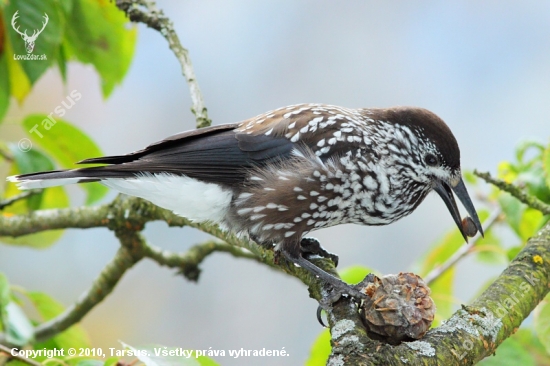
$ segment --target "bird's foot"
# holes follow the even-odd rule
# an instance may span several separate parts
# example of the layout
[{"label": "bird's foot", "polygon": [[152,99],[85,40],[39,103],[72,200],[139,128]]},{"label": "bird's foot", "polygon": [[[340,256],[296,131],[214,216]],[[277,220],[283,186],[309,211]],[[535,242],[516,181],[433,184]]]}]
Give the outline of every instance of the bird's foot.
[{"label": "bird's foot", "polygon": [[338,265],[339,258],[336,254],[329,252],[322,247],[320,243],[316,238],[309,237],[305,237],[301,240],[300,244],[302,255],[306,260],[309,260],[316,255],[325,258],[332,260],[336,268]]},{"label": "bird's foot", "polygon": [[358,306],[361,304],[362,300],[369,296],[364,292],[369,283],[374,282],[375,276],[374,274],[370,273],[358,284],[352,286],[342,282],[345,286],[335,285],[327,283],[325,286],[326,290],[323,294],[323,296],[319,302],[319,305],[317,309],[317,321],[324,327],[328,327],[323,320],[322,315],[322,310],[328,311],[336,301],[337,301],[343,296],[350,296]]},{"label": "bird's foot", "polygon": [[367,296],[354,286],[347,284],[340,279],[328,273],[300,255],[295,257],[284,251],[281,251],[287,260],[307,270],[320,279],[326,284],[325,291],[323,291],[323,297],[321,300],[321,306],[329,306],[336,301],[343,295],[350,296],[358,300],[365,298]]},{"label": "bird's foot", "polygon": [[351,297],[355,302],[359,304],[364,299],[368,296],[361,290],[365,287],[358,287],[358,285],[350,285],[340,280],[339,279],[340,283],[328,283],[325,287],[325,291],[323,292],[323,296],[319,302],[320,303],[320,307],[326,310],[331,307],[333,303],[337,302],[342,296]]}]

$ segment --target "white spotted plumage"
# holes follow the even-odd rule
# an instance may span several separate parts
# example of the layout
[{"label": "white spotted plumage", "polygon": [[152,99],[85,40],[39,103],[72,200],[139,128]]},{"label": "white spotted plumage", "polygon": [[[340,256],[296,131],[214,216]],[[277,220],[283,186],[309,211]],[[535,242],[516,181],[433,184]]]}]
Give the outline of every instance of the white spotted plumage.
[{"label": "white spotted plumage", "polygon": [[[204,149],[209,151],[223,166],[219,170],[215,165],[211,171],[198,165],[185,166],[186,152],[185,148],[181,159],[169,164],[183,164],[186,170],[177,170],[154,172],[147,170],[112,178],[92,175],[90,170],[76,170],[71,173],[52,175],[50,180],[39,177],[12,178],[24,188],[68,183],[89,180],[100,180],[103,184],[127,194],[141,197],[193,220],[217,222],[234,231],[249,233],[259,241],[292,242],[296,244],[305,233],[324,227],[345,223],[376,225],[388,224],[412,212],[434,186],[435,179],[453,183],[460,177],[459,154],[454,138],[444,123],[429,111],[413,108],[373,109],[353,109],[321,104],[299,104],[270,111],[245,121],[212,129],[209,133],[215,137],[217,133],[225,139],[212,140],[212,146],[198,144],[194,154]],[[183,133],[181,139],[184,148],[187,140],[201,142],[201,133]],[[428,167],[423,159],[427,153],[434,154],[443,164]],[[147,159],[147,149],[159,160],[159,165],[164,166],[162,154],[154,155],[160,143],[143,150]],[[224,165],[234,156],[242,160],[242,166]],[[212,149],[219,140],[226,144],[217,152]],[[174,145],[175,138],[166,141],[167,149]],[[134,162],[121,162],[121,170]],[[134,163],[139,167],[141,156]],[[428,121],[416,123],[416,119]]]}]

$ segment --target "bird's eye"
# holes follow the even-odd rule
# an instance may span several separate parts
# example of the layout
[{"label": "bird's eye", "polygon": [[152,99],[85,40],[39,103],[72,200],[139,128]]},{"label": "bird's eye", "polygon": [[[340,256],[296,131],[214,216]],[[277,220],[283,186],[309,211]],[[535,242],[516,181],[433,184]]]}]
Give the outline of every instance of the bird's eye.
[{"label": "bird's eye", "polygon": [[434,155],[430,153],[426,154],[424,159],[427,165],[431,166],[435,166],[439,164],[437,157]]}]

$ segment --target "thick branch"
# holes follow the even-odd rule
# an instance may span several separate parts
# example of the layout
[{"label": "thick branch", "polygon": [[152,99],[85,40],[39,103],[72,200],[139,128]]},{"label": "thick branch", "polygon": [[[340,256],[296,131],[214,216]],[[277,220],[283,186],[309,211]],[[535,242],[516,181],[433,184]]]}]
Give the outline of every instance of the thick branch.
[{"label": "thick branch", "polygon": [[208,127],[212,121],[208,118],[207,111],[195,74],[189,54],[188,50],[183,47],[174,29],[172,21],[162,13],[164,12],[157,8],[154,2],[146,0],[116,0],[116,6],[127,14],[131,21],[143,23],[152,28],[160,32],[168,42],[170,48],[174,53],[181,65],[182,72],[188,83],[192,101],[192,111],[196,118],[196,124],[197,128]]},{"label": "thick branch", "polygon": [[547,224],[536,236],[530,239],[524,248],[490,287],[469,306],[464,306],[440,327],[430,330],[422,340],[402,343],[398,346],[387,345],[367,338],[354,305],[346,298],[336,303],[329,319],[331,325],[333,350],[328,364],[373,365],[400,365],[404,364],[441,365],[458,365],[473,364],[494,353],[499,345],[514,332],[549,291],[550,265],[550,224]]},{"label": "thick branch", "polygon": [[550,215],[550,205],[547,204],[540,200],[536,197],[528,194],[516,186],[499,179],[492,177],[488,172],[484,173],[476,171],[475,169],[474,174],[481,178],[487,182],[492,184],[501,190],[509,193],[523,203],[524,203],[530,207],[540,211],[546,215]]}]

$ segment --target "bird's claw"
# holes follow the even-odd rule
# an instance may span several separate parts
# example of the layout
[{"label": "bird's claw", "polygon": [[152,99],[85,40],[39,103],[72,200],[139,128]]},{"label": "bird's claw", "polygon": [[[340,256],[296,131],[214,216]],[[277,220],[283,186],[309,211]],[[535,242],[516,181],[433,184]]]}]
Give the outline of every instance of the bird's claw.
[{"label": "bird's claw", "polygon": [[343,296],[348,296],[352,298],[358,306],[362,301],[368,297],[364,291],[368,284],[374,282],[375,276],[374,274],[370,273],[359,283],[353,286],[342,284],[342,286],[338,286],[326,284],[326,291],[323,292],[323,296],[319,302],[319,305],[317,309],[317,319],[324,328],[328,327],[323,320],[322,315],[322,310],[328,311],[332,306],[336,302]]}]

